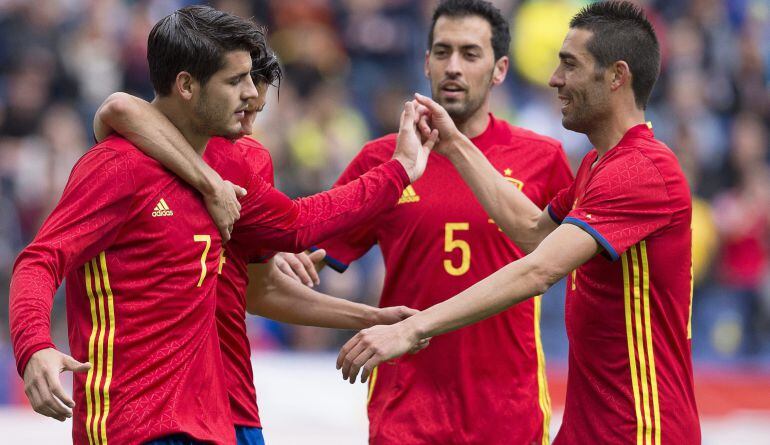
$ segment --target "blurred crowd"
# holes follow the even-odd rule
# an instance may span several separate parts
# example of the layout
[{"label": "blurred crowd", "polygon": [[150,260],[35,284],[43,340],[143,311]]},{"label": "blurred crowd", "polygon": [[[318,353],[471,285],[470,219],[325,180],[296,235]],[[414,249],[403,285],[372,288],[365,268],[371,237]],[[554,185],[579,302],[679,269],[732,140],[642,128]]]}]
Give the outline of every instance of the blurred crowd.
[{"label": "blurred crowd", "polygon": [[[696,359],[745,363],[770,363],[770,141],[770,2],[766,0],[641,0],[657,30],[663,51],[663,70],[647,111],[657,136],[673,148],[690,180],[695,200],[693,219],[695,291],[693,315],[693,346]],[[7,301],[10,272],[17,253],[30,241],[60,195],[73,164],[93,143],[91,121],[100,103],[113,91],[126,91],[150,100],[153,95],[146,67],[146,38],[154,22],[175,9],[194,2],[175,0],[1,0],[0,11],[0,320],[7,327]],[[397,129],[401,105],[414,92],[430,93],[422,72],[430,17],[436,1],[398,0],[220,0],[209,4],[267,25],[270,43],[280,58],[286,73],[279,90],[272,87],[267,107],[257,118],[257,136],[272,152],[278,188],[291,196],[307,195],[327,188],[366,141]],[[493,90],[493,110],[510,122],[561,139],[574,167],[590,146],[585,136],[563,130],[556,94],[546,86],[570,17],[585,3],[577,0],[493,0],[512,22],[511,70],[504,85]],[[344,334],[307,328],[292,328],[253,317],[249,321],[255,349],[327,350],[338,344]],[[324,290],[335,295],[375,303],[384,273],[376,251],[341,275],[326,270],[322,276]],[[564,357],[567,342],[563,334],[563,293],[555,290],[545,305],[543,321],[544,342],[557,357]],[[66,323],[61,290],[52,317],[55,342],[66,349]],[[14,373],[6,327],[0,335],[0,373]]]}]

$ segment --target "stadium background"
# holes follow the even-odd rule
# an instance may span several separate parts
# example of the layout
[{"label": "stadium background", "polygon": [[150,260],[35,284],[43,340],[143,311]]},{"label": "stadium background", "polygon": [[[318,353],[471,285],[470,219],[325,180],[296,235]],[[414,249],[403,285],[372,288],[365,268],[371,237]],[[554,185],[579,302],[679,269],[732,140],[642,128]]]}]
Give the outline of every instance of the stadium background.
[{"label": "stadium background", "polygon": [[[693,316],[693,350],[699,407],[704,420],[704,443],[758,443],[770,436],[770,102],[770,0],[641,0],[657,30],[663,50],[663,71],[647,111],[657,136],[673,148],[690,180],[696,200],[693,214],[696,283]],[[145,58],[146,37],[154,21],[190,2],[169,0],[1,0],[0,9],[0,321],[0,428],[12,443],[66,442],[68,426],[31,414],[17,376],[9,342],[7,303],[10,272],[17,253],[30,241],[59,196],[73,164],[92,143],[91,119],[100,102],[115,90],[152,98]],[[430,14],[436,2],[400,0],[227,0],[211,2],[213,6],[255,19],[270,28],[270,42],[286,69],[279,96],[272,88],[266,111],[257,117],[257,136],[272,152],[279,189],[294,197],[327,189],[365,141],[396,130],[401,106],[413,91],[429,92],[422,70]],[[332,355],[350,333],[283,325],[250,316],[249,325],[269,443],[304,443],[305,436],[317,443],[362,443],[365,436],[362,387],[346,387],[334,373]],[[504,85],[492,92],[494,111],[514,123],[562,140],[574,167],[589,147],[586,137],[562,129],[556,95],[546,86],[570,17],[584,2],[563,0],[499,0],[495,2],[512,21],[512,68]],[[556,287],[543,302],[542,330],[555,411],[563,400],[567,348],[563,319],[563,289]],[[384,273],[378,252],[372,252],[342,275],[324,270],[321,287],[332,295],[375,303]],[[54,342],[67,348],[63,294],[58,293],[52,320]]]}]

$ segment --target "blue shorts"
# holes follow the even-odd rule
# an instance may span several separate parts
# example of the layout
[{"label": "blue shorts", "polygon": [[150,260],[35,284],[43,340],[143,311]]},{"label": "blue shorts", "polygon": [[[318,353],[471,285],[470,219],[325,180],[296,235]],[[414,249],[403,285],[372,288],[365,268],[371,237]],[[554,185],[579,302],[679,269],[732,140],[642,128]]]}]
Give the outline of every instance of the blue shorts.
[{"label": "blue shorts", "polygon": [[236,429],[237,445],[265,445],[263,434],[261,428],[240,426],[236,426],[235,429]]},{"label": "blue shorts", "polygon": [[173,435],[165,436],[145,443],[144,445],[202,445],[205,443],[196,440],[184,434],[175,434]]},{"label": "blue shorts", "polygon": [[[235,429],[237,440],[237,445],[265,445],[265,444],[261,428],[252,427],[236,426]],[[197,441],[184,434],[174,434],[176,435],[167,436],[144,443],[146,445],[203,445],[204,442]]]}]

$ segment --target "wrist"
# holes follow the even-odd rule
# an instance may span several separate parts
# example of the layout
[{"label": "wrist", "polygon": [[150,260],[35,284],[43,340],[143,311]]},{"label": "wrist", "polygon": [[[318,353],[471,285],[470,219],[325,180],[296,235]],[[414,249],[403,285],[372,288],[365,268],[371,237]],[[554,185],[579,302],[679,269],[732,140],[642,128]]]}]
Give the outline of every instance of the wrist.
[{"label": "wrist", "polygon": [[446,156],[452,163],[460,161],[468,157],[469,150],[476,148],[471,141],[463,134],[456,130],[448,139],[446,146]]},{"label": "wrist", "polygon": [[197,176],[199,180],[192,184],[203,196],[207,198],[217,196],[223,187],[225,182],[217,172],[210,168],[202,168],[199,172]]},{"label": "wrist", "polygon": [[365,308],[363,318],[367,327],[376,326],[374,325],[384,324],[381,316],[381,308],[369,306],[364,304]]},{"label": "wrist", "polygon": [[425,329],[422,325],[419,320],[419,314],[408,318],[398,323],[401,327],[408,338],[415,343],[423,339],[428,337],[426,334]]}]

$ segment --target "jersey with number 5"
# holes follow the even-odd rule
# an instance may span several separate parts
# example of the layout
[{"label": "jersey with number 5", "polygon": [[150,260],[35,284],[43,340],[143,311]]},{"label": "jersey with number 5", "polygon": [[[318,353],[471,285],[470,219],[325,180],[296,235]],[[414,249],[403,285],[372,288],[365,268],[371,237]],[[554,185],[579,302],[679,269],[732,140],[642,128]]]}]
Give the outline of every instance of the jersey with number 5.
[{"label": "jersey with number 5", "polygon": [[[534,299],[483,322],[433,339],[430,348],[380,366],[373,377],[368,408],[371,444],[399,443],[403,445],[430,443],[482,444],[547,442],[549,405],[538,333],[539,301]],[[383,252],[386,275],[380,306],[402,305],[424,309],[453,296],[521,256],[521,252],[489,217],[450,162],[443,156],[432,153],[425,174],[405,190],[397,206],[365,226],[322,244],[327,251],[327,263],[340,272],[378,242]],[[570,184],[572,176],[560,144],[556,141],[517,127],[491,116],[488,128],[472,141],[514,188],[518,187],[542,209],[561,188]],[[367,144],[341,176],[337,184],[344,184],[390,158],[395,148],[396,135],[389,135]]]},{"label": "jersey with number 5", "polygon": [[11,289],[11,327],[19,374],[23,372],[32,353],[51,346],[49,319],[54,292],[65,276],[67,292],[66,304],[71,355],[77,360],[93,364],[89,372],[74,375],[73,443],[78,444],[137,444],[169,434],[183,433],[202,441],[226,445],[235,442],[223,373],[215,321],[217,268],[221,241],[218,233],[197,193],[121,137],[110,137],[86,153],[74,167],[60,201],[40,230],[34,241],[23,251],[16,262]]}]

